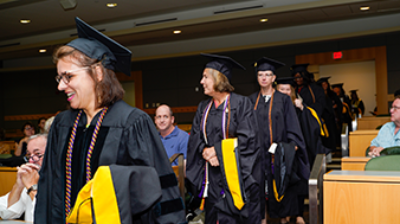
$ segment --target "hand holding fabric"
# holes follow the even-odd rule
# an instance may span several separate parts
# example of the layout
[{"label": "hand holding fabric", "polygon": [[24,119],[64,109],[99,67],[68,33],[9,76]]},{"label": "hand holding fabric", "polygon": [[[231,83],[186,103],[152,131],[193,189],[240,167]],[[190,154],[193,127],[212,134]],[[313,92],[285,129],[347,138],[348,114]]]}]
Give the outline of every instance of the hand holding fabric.
[{"label": "hand holding fabric", "polygon": [[216,157],[216,152],[214,147],[206,147],[208,148],[204,148],[202,155],[204,159],[210,163],[212,167],[213,166],[219,166],[219,162],[217,156]]}]

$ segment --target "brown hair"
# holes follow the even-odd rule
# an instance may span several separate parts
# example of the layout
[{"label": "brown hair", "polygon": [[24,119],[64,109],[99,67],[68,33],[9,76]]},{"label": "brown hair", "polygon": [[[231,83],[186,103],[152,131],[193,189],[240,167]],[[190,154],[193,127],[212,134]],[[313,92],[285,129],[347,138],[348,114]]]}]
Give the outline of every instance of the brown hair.
[{"label": "brown hair", "polygon": [[96,107],[99,108],[111,105],[117,101],[122,99],[125,93],[121,85],[116,76],[114,71],[106,68],[97,59],[93,59],[87,56],[80,51],[76,49],[69,46],[62,46],[55,50],[53,57],[53,62],[57,64],[59,60],[65,57],[70,56],[75,59],[82,66],[90,67],[94,65],[101,67],[103,74],[103,79],[100,81],[97,80],[96,70],[92,68],[93,69],[88,70],[88,73],[95,83],[95,93],[98,98],[96,101]]},{"label": "brown hair", "polygon": [[225,75],[218,71],[214,69],[210,69],[214,82],[214,90],[218,92],[232,92],[234,91],[234,87],[230,84],[228,79]]}]

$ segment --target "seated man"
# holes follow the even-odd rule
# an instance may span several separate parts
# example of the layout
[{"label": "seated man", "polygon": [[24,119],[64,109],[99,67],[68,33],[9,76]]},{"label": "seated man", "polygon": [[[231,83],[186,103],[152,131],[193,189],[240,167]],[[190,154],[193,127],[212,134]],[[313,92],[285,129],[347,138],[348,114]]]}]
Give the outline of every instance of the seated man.
[{"label": "seated man", "polygon": [[376,138],[371,141],[370,149],[369,154],[371,156],[379,156],[381,151],[385,148],[390,147],[396,146],[400,146],[400,136],[399,132],[400,126],[400,96],[396,96],[394,102],[393,100],[392,106],[390,109],[391,118],[391,122],[389,122],[383,125],[378,134]]},{"label": "seated man", "polygon": [[[176,153],[183,153],[186,162],[187,147],[189,136],[186,132],[178,128],[173,126],[174,122],[174,117],[171,108],[167,105],[164,104],[159,106],[156,110],[155,115],[155,123],[159,131],[160,137],[169,158]],[[177,161],[173,161],[172,165],[178,165]]]},{"label": "seated man", "polygon": [[43,134],[34,135],[29,138],[27,146],[27,153],[25,157],[27,163],[18,168],[17,179],[11,191],[7,195],[0,197],[0,217],[3,219],[12,219],[19,218],[25,211],[25,221],[33,222],[34,207],[35,203],[35,198],[37,191],[37,185],[39,178],[39,173],[46,147],[47,139],[47,135]]}]

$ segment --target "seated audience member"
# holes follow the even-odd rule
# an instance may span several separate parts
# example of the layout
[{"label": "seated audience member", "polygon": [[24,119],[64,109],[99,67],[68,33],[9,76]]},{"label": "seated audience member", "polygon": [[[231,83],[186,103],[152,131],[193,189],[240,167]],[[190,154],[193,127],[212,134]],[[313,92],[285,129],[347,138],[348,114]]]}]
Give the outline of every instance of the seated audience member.
[{"label": "seated audience member", "polygon": [[33,222],[33,211],[35,203],[35,198],[37,191],[37,185],[39,178],[39,172],[43,160],[43,156],[45,152],[47,140],[47,134],[38,134],[30,137],[28,141],[26,159],[27,163],[18,168],[17,179],[11,191],[4,196],[0,197],[0,217],[3,219],[12,219],[19,218],[25,211],[25,221]]},{"label": "seated audience member", "polygon": [[21,130],[23,132],[24,136],[16,145],[15,156],[23,156],[26,154],[27,146],[27,142],[30,137],[31,136],[35,134],[35,129],[31,122],[26,122],[23,126]]},{"label": "seated audience member", "polygon": [[[164,104],[159,106],[156,110],[155,115],[155,123],[159,131],[160,137],[169,158],[176,153],[183,153],[186,162],[187,146],[189,137],[188,133],[184,131],[173,125],[175,117],[174,119],[173,113],[171,109],[168,105]],[[178,165],[177,159],[171,165]]]},{"label": "seated audience member", "polygon": [[374,138],[371,142],[369,155],[372,156],[379,156],[381,151],[385,148],[390,147],[396,146],[400,146],[400,136],[399,132],[400,126],[400,96],[396,96],[394,102],[393,100],[392,106],[390,109],[391,121],[383,125],[380,130],[376,138]]},{"label": "seated audience member", "polygon": [[44,134],[45,132],[45,125],[46,119],[45,117],[41,117],[40,119],[39,117],[38,124],[38,134]]}]

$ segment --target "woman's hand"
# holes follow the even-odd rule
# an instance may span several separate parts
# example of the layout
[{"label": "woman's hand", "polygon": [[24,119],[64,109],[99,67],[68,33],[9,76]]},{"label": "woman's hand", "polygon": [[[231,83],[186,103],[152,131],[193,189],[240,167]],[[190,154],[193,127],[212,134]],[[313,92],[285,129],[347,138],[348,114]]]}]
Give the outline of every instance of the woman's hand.
[{"label": "woman's hand", "polygon": [[300,99],[295,99],[295,106],[301,110],[305,109],[304,108],[303,101]]},{"label": "woman's hand", "polygon": [[219,162],[217,156],[216,157],[216,152],[214,147],[205,147],[202,154],[203,158],[211,164],[211,166],[219,166]]}]

